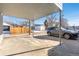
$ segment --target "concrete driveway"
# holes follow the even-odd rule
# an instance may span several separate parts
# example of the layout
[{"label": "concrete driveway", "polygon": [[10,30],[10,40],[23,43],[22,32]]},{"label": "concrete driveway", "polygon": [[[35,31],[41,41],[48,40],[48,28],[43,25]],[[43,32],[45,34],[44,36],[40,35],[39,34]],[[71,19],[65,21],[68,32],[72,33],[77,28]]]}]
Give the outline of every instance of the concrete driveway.
[{"label": "concrete driveway", "polygon": [[59,42],[60,41],[58,37],[49,36],[45,33],[46,34],[41,33],[43,34],[35,35],[32,37],[29,36],[25,34],[23,35],[13,37],[15,36],[13,36],[8,38],[4,38],[4,40],[0,47],[0,55],[4,55],[15,56],[73,56],[73,55],[77,56],[78,55],[79,57],[79,39],[77,40],[67,40],[63,38],[62,39],[62,44],[60,47]]},{"label": "concrete driveway", "polygon": [[[50,39],[51,38],[47,39],[49,38],[45,38],[45,40],[37,38],[34,37],[34,38],[31,36],[29,36],[25,34],[23,35],[13,36],[5,38],[4,38],[3,42],[0,46],[0,55],[6,55],[11,56],[15,56],[19,55],[17,56],[21,55],[25,55],[28,56],[26,55],[34,56],[38,55],[36,56],[43,55],[43,56],[46,55],[44,56],[48,55],[48,49],[55,46],[59,45],[59,41],[55,41]],[[41,36],[43,36],[42,34]]]},{"label": "concrete driveway", "polygon": [[[73,39],[69,39],[69,40],[62,38],[61,39],[62,43],[60,47],[60,45],[58,45],[54,47],[49,49],[48,51],[48,55],[51,56],[79,56],[79,37],[77,40]],[[53,40],[54,41],[60,41],[58,37],[49,36],[45,35],[47,36],[36,36],[36,38],[43,39],[44,41],[45,38],[49,39],[49,38]]]},{"label": "concrete driveway", "polygon": [[62,42],[61,46],[57,46],[48,50],[48,55],[51,56],[79,56],[79,38],[76,40],[70,40],[62,39],[63,44]]}]

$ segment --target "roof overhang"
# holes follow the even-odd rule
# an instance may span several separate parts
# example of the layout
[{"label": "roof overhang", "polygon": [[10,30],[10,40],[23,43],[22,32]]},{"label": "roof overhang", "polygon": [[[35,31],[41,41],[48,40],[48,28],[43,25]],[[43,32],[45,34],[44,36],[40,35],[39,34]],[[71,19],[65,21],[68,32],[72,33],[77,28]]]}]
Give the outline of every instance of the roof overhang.
[{"label": "roof overhang", "polygon": [[57,4],[53,3],[0,3],[0,9],[1,7],[0,11],[2,14],[3,15],[14,16],[22,18],[24,18],[33,19],[31,18],[37,19],[43,16],[46,16],[54,12],[56,12],[60,9]]}]

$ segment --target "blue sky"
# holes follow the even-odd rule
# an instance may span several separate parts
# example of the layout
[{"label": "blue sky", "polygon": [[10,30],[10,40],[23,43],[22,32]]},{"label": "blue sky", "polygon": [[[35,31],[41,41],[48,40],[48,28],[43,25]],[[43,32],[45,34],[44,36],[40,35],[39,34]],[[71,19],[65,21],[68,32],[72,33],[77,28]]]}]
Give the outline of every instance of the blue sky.
[{"label": "blue sky", "polygon": [[7,22],[6,21],[16,24],[20,24],[25,21],[26,21],[26,20],[22,18],[18,18],[13,16],[3,16],[3,22]]},{"label": "blue sky", "polygon": [[66,3],[64,4],[63,5],[63,10],[64,16],[67,20],[68,18],[69,25],[73,26],[74,25],[79,26],[79,3]]}]

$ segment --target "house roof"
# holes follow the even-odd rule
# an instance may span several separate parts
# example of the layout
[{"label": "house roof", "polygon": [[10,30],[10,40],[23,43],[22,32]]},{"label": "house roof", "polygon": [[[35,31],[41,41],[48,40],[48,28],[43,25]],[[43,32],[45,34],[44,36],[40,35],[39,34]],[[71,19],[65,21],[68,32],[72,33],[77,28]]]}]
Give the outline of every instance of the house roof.
[{"label": "house roof", "polygon": [[11,25],[5,22],[3,22],[3,25],[9,26]]}]

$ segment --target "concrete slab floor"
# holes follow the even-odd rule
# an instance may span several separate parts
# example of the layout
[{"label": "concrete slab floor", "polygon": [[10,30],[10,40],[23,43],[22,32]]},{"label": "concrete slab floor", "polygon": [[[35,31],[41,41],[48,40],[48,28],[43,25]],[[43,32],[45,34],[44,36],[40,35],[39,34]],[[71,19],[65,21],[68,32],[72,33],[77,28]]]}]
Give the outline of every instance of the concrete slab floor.
[{"label": "concrete slab floor", "polygon": [[[31,56],[36,55],[34,56],[39,55],[37,56],[43,55],[47,55],[47,52],[48,48],[53,47],[59,45],[59,41],[57,41],[51,40],[47,38],[46,40],[36,38],[30,37],[27,38],[24,34],[24,36],[13,37],[7,38],[4,39],[2,44],[0,46],[0,55],[26,55],[24,56],[31,55],[29,56],[33,55]],[[29,52],[27,51],[32,51],[28,53],[19,54],[19,53],[24,52]],[[40,51],[31,52],[34,50],[38,50]],[[42,49],[42,50],[41,51],[41,49]]]}]

